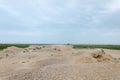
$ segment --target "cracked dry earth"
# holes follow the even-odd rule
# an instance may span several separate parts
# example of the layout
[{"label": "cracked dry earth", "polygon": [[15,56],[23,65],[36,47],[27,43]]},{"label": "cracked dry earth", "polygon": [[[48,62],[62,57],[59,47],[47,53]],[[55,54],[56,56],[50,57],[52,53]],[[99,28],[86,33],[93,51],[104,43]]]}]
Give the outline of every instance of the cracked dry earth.
[{"label": "cracked dry earth", "polygon": [[73,46],[69,45],[44,45],[40,46],[34,45],[29,46],[31,47],[25,48],[10,47],[6,49],[5,49],[2,51],[0,51],[0,80],[120,80],[120,52],[119,50],[97,49],[74,49]]}]

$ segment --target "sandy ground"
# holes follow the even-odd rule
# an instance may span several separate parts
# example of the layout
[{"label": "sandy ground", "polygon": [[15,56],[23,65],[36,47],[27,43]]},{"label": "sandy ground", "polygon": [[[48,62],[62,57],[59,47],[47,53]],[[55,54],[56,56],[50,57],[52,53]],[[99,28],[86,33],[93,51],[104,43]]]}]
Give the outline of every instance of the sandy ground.
[{"label": "sandy ground", "polygon": [[30,47],[26,48],[18,48],[13,46],[3,50],[4,51],[0,51],[0,80],[120,80],[120,51],[118,50],[112,50],[104,49],[102,53],[101,49],[73,49],[73,46],[69,45],[46,45],[42,46],[32,45]]}]

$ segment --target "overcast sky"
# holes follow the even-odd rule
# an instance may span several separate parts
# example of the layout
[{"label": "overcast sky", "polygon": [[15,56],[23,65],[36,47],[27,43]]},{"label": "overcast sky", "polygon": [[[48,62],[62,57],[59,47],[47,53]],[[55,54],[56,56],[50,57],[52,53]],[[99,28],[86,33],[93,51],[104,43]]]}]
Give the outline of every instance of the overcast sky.
[{"label": "overcast sky", "polygon": [[83,44],[120,44],[120,0],[0,0],[0,43],[52,43],[60,43]]}]

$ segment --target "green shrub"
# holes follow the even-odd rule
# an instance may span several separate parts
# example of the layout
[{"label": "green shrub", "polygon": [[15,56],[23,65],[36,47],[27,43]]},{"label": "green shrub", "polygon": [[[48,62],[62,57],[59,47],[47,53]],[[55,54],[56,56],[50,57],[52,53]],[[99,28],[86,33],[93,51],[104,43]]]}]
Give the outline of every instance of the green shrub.
[{"label": "green shrub", "polygon": [[73,45],[74,48],[80,48],[78,49],[83,48],[97,48],[110,49],[120,50],[120,45]]}]

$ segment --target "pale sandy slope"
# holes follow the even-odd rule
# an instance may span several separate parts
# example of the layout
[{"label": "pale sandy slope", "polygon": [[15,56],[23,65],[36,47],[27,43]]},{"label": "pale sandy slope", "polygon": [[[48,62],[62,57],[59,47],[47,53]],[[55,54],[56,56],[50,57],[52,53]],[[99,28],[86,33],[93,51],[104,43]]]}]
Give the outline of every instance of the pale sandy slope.
[{"label": "pale sandy slope", "polygon": [[118,50],[109,50],[105,49],[104,51],[105,53],[106,54],[101,57],[97,58],[95,58],[90,54],[94,53],[98,53],[96,51],[96,49],[73,49],[73,47],[69,45],[49,45],[39,46],[33,45],[29,47],[24,49],[14,47],[10,47],[2,51],[0,51],[0,80],[120,80],[120,51]]}]

